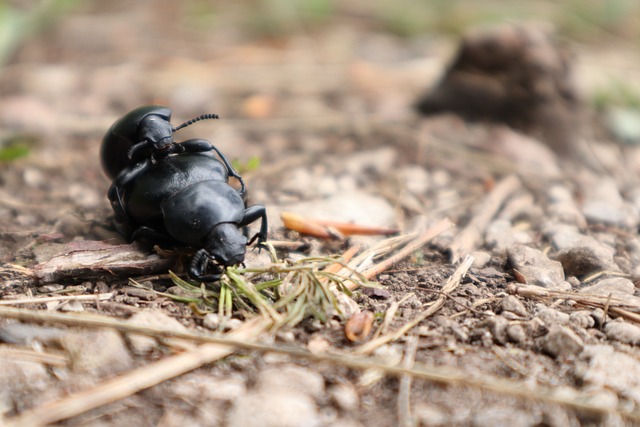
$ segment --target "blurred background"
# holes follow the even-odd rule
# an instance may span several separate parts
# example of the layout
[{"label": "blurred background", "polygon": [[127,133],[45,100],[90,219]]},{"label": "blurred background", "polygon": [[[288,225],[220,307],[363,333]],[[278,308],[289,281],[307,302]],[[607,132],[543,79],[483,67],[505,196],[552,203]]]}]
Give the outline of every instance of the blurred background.
[{"label": "blurred background", "polygon": [[[1,0],[0,5],[0,56],[3,98],[30,95],[57,111],[92,116],[111,114],[118,115],[141,103],[156,102],[169,104],[184,117],[214,109],[226,118],[286,117],[351,112],[372,112],[354,105],[339,105],[346,90],[365,89],[371,98],[384,91],[388,103],[395,105],[399,96],[431,85],[451,56],[460,35],[474,27],[517,22],[536,22],[553,27],[559,36],[572,44],[580,81],[594,104],[619,103],[638,104],[639,92],[637,54],[640,37],[640,4],[634,0],[536,1],[398,0],[271,0],[230,2],[194,0],[175,2],[167,0],[130,2],[120,1],[32,0]],[[280,97],[294,97],[304,102],[287,110]],[[383,109],[391,115],[392,106],[369,105],[370,109]],[[401,83],[389,92],[386,86],[395,78]]]},{"label": "blurred background", "polygon": [[[461,35],[474,28],[507,23],[532,22],[554,29],[560,40],[570,48],[577,84],[588,105],[597,110],[617,109],[627,113],[617,126],[631,141],[639,137],[637,114],[640,104],[640,3],[634,0],[500,1],[430,0],[271,0],[230,2],[195,0],[85,1],[67,0],[1,0],[0,5],[0,160],[3,164],[0,198],[8,219],[3,228],[24,227],[32,229],[55,220],[63,211],[81,212],[89,218],[103,218],[109,210],[104,193],[109,183],[99,168],[98,151],[102,135],[115,120],[137,106],[152,103],[167,105],[174,109],[174,124],[205,112],[219,113],[223,120],[204,122],[184,131],[184,137],[195,135],[210,139],[231,158],[238,159],[240,169],[267,168],[272,174],[296,161],[296,154],[335,155],[390,142],[371,130],[372,124],[403,123],[410,132],[415,115],[413,106],[420,95],[437,83],[454,55]],[[262,179],[253,185],[255,198],[264,200],[282,179]],[[280,194],[280,202],[289,200]]]}]

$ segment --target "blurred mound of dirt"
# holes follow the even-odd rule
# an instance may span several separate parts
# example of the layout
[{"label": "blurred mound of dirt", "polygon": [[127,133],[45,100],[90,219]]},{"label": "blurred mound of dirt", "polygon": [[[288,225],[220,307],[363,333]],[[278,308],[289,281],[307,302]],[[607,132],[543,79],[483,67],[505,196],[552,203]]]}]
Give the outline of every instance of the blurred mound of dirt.
[{"label": "blurred mound of dirt", "polygon": [[558,153],[566,154],[570,152],[579,136],[578,130],[582,128],[582,103],[573,84],[570,55],[549,32],[538,27],[509,25],[490,28],[472,32],[464,36],[456,58],[439,83],[417,102],[416,107],[421,113],[428,115],[447,111],[456,113],[469,120],[483,120],[503,123],[544,141]]}]

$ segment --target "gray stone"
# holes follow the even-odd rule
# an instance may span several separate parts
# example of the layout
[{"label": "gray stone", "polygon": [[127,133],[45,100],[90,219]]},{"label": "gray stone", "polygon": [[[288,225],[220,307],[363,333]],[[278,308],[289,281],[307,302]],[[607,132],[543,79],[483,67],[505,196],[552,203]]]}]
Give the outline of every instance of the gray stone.
[{"label": "gray stone", "polygon": [[605,314],[604,310],[601,308],[594,308],[590,313],[591,317],[593,318],[595,323],[595,327],[599,328],[603,325],[604,325],[608,318]]},{"label": "gray stone", "polygon": [[424,167],[408,165],[398,171],[402,186],[404,188],[412,194],[419,196],[424,195],[429,190],[430,178],[428,171]]},{"label": "gray stone", "polygon": [[622,228],[633,229],[637,229],[639,220],[638,212],[633,204],[625,201],[620,194],[617,183],[611,178],[600,178],[596,181],[584,187],[585,193],[585,201],[582,208],[583,212],[589,223],[599,223]]},{"label": "gray stone", "polygon": [[474,258],[474,262],[473,260],[472,268],[478,269],[482,269],[483,268],[488,264],[491,259],[491,254],[487,252],[483,251],[475,251],[471,254]]},{"label": "gray stone", "polygon": [[501,304],[502,311],[511,312],[521,317],[528,317],[529,313],[520,299],[514,295],[508,295],[502,299]]},{"label": "gray stone", "polygon": [[640,361],[634,356],[614,350],[614,348],[608,345],[586,346],[575,365],[575,377],[584,383],[590,390],[607,389],[613,390],[626,399],[632,400],[636,406],[640,404]]},{"label": "gray stone", "polygon": [[343,163],[350,175],[363,177],[365,175],[372,173],[379,176],[388,176],[392,170],[398,158],[398,150],[389,146],[357,152],[345,158]]},{"label": "gray stone", "polygon": [[209,313],[204,316],[203,321],[203,326],[209,329],[213,330],[217,330],[219,327],[221,323],[220,316],[216,313]]},{"label": "gray stone", "polygon": [[[137,313],[128,319],[128,323],[146,327],[167,329],[178,332],[186,332],[186,328],[174,318],[168,316],[161,311],[153,310],[145,310]],[[157,348],[158,344],[155,338],[144,335],[132,333],[127,335],[129,342],[134,353],[141,355],[147,354]],[[190,344],[185,341],[172,339],[167,341],[171,345],[178,346],[184,348],[189,348]]]},{"label": "gray stone", "polygon": [[525,279],[527,284],[539,286],[547,288],[558,289],[566,287],[564,280],[564,272],[560,263],[550,259],[540,251],[526,246],[517,245],[510,247],[507,251],[508,260],[511,266],[519,271]]},{"label": "gray stone", "polygon": [[550,308],[543,304],[536,304],[537,313],[536,317],[543,321],[544,324],[549,327],[555,324],[568,324],[570,320],[570,315],[566,313]]},{"label": "gray stone", "polygon": [[621,277],[615,277],[611,278],[606,278],[599,281],[592,285],[581,288],[579,292],[587,294],[602,295],[606,296],[610,295],[624,298],[634,294],[635,290],[635,286],[631,280]]},{"label": "gray stone", "polygon": [[113,330],[103,329],[99,330],[70,332],[62,338],[60,343],[69,356],[73,370],[77,372],[99,376],[107,374],[112,375],[130,368],[132,362],[131,357],[126,348],[124,341],[119,333]]},{"label": "gray stone", "polygon": [[613,260],[613,254],[609,247],[599,244],[592,246],[579,246],[561,250],[557,253],[555,258],[562,264],[566,276],[573,276],[580,277],[601,271],[618,271],[618,267]]},{"label": "gray stone", "polygon": [[527,338],[527,334],[522,324],[516,323],[507,325],[507,336],[510,342],[521,343],[525,342]]},{"label": "gray stone", "polygon": [[508,320],[501,316],[492,316],[481,322],[478,326],[487,328],[491,334],[495,342],[502,345],[506,343],[508,338],[507,333]]},{"label": "gray stone", "polygon": [[584,344],[581,338],[570,329],[564,326],[555,325],[550,327],[548,334],[541,338],[541,347],[544,352],[555,358],[564,358],[577,355],[582,351]]},{"label": "gray stone", "polygon": [[227,427],[314,427],[323,425],[315,403],[308,394],[294,391],[281,390],[262,390],[248,393],[244,397],[235,400],[228,414],[227,421]]},{"label": "gray stone", "polygon": [[487,228],[484,239],[486,246],[495,250],[503,250],[517,244],[527,244],[533,242],[533,237],[530,232],[518,229],[512,225],[511,221],[504,219],[497,219],[490,223]]},{"label": "gray stone", "polygon": [[548,203],[547,212],[550,218],[554,218],[554,223],[560,222],[573,225],[577,224],[581,227],[585,225],[586,221],[582,213],[578,207],[570,190],[564,186],[554,185],[547,191]]},{"label": "gray stone", "polygon": [[0,409],[4,413],[15,409],[17,404],[20,410],[23,404],[22,401],[27,402],[31,405],[35,404],[33,403],[34,394],[42,391],[51,386],[50,376],[46,367],[40,363],[24,360],[8,358],[2,358],[2,363],[0,363]]},{"label": "gray stone", "polygon": [[355,411],[359,406],[359,397],[357,392],[351,384],[345,383],[341,383],[329,387],[328,394],[333,402],[341,409],[345,411]]},{"label": "gray stone", "polygon": [[394,226],[396,221],[396,213],[394,208],[385,198],[358,190],[340,192],[328,198],[316,199],[298,203],[279,206],[268,206],[268,212],[271,228],[276,228],[283,225],[280,219],[280,212],[289,211],[305,217],[348,222],[355,222],[359,224],[377,226]]},{"label": "gray stone", "polygon": [[603,244],[592,236],[586,235],[577,230],[575,226],[563,225],[562,224],[552,226],[544,232],[550,239],[554,247],[559,251],[576,247],[598,247],[597,251],[605,258],[611,259],[616,251],[611,247]]},{"label": "gray stone", "polygon": [[269,391],[280,390],[309,395],[317,398],[323,395],[325,390],[324,379],[320,374],[307,368],[302,367],[295,365],[281,365],[274,367],[269,367],[260,372],[256,384],[256,388],[263,391]]},{"label": "gray stone", "polygon": [[592,316],[590,311],[584,310],[581,310],[570,313],[570,320],[573,324],[586,329],[591,328],[595,326],[595,320]]},{"label": "gray stone", "polygon": [[200,373],[188,375],[184,378],[177,380],[171,389],[175,394],[186,400],[193,402],[216,400],[231,401],[243,397],[246,393],[246,386],[244,378],[229,376],[221,378],[205,374]]},{"label": "gray stone", "polygon": [[413,411],[415,416],[418,421],[420,426],[430,426],[434,427],[450,425],[450,416],[439,407],[438,406],[425,403],[417,403]]},{"label": "gray stone", "polygon": [[634,324],[627,323],[622,321],[614,321],[606,324],[604,329],[606,336],[610,339],[618,341],[626,344],[635,345],[640,345],[640,327]]},{"label": "gray stone", "polygon": [[44,343],[54,343],[59,341],[67,332],[66,330],[61,328],[49,327],[25,323],[13,322],[13,321],[0,328],[0,341],[7,343],[13,344],[30,345],[35,342]]}]

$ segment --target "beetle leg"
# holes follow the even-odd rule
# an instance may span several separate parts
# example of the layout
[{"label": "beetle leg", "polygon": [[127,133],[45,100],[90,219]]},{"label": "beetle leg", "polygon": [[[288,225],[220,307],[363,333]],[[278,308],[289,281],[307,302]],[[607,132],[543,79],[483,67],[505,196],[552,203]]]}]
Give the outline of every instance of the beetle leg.
[{"label": "beetle leg", "polygon": [[129,160],[133,160],[135,159],[137,154],[142,150],[146,148],[150,145],[149,141],[141,141],[131,146],[127,153],[127,156]]},{"label": "beetle leg", "polygon": [[261,224],[260,231],[249,240],[248,245],[251,245],[257,238],[258,246],[262,247],[267,239],[268,222],[265,207],[261,205],[254,205],[245,209],[243,218],[238,225],[240,227],[246,226],[251,223],[258,219],[261,219]]},{"label": "beetle leg", "polygon": [[147,159],[146,160],[136,163],[122,170],[118,175],[114,181],[109,191],[109,196],[110,200],[115,200],[112,197],[112,188],[115,187],[115,191],[117,191],[130,183],[140,175],[148,166],[151,162],[151,160]]},{"label": "beetle leg", "polygon": [[206,140],[202,139],[192,139],[181,142],[179,145],[183,147],[185,152],[198,153],[198,152],[215,151],[227,169],[229,176],[236,178],[240,182],[241,186],[239,192],[243,197],[246,192],[245,184],[242,178],[235,170],[224,154],[219,151],[217,147],[216,147]]},{"label": "beetle leg", "polygon": [[122,218],[127,218],[127,216],[122,199],[122,189],[138,177],[145,169],[149,163],[149,159],[144,161],[137,163],[122,170],[112,183],[108,191],[108,198],[111,202],[113,208],[116,215]]},{"label": "beetle leg", "polygon": [[140,226],[131,233],[130,241],[139,240],[147,240],[151,242],[168,244],[169,245],[173,245],[177,243],[170,237],[152,228],[145,226]]},{"label": "beetle leg", "polygon": [[121,195],[117,185],[113,182],[110,187],[108,191],[108,198],[115,213],[117,217],[126,218],[126,215],[122,201]]},{"label": "beetle leg", "polygon": [[188,275],[192,278],[196,280],[200,280],[206,282],[215,282],[219,280],[222,275],[222,271],[220,267],[215,265],[216,271],[212,274],[204,274],[207,267],[210,256],[208,252],[204,249],[200,249],[193,255],[192,260],[189,266],[188,271]]}]

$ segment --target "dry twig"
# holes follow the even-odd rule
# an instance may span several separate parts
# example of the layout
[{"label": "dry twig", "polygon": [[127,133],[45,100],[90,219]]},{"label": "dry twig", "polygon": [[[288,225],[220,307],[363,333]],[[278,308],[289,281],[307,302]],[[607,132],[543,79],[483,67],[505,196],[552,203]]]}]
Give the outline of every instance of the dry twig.
[{"label": "dry twig", "polygon": [[556,291],[547,289],[537,286],[530,285],[510,284],[507,288],[508,293],[538,300],[553,299],[571,300],[582,306],[602,308],[607,310],[607,312],[624,318],[633,322],[640,323],[640,299],[632,296],[622,298],[611,295],[600,295],[586,294],[564,291]]},{"label": "dry twig", "polygon": [[[399,236],[394,238],[387,239],[352,260],[348,267],[361,273],[364,278],[368,280],[385,271],[423,246],[429,241],[449,228],[453,226],[453,223],[447,219],[443,219],[427,230],[418,236],[412,235]],[[377,264],[369,267],[368,264],[375,258],[394,249],[408,241],[408,243],[399,251],[392,256]],[[345,283],[349,290],[354,290],[357,284],[350,281]]]},{"label": "dry twig", "polygon": [[38,297],[18,299],[10,299],[0,300],[0,305],[12,305],[35,304],[40,304],[49,302],[62,301],[102,301],[111,299],[114,294],[112,293],[100,293],[102,294],[82,295],[70,295],[62,296],[42,297]]},{"label": "dry twig", "polygon": [[[410,375],[402,375],[400,379],[398,398],[398,425],[402,427],[412,427],[415,425],[411,412],[411,403],[410,399],[412,378]],[[419,338],[415,335],[413,335],[408,338],[405,351],[405,355],[402,364],[403,369],[411,370],[414,367]]]},{"label": "dry twig", "polygon": [[499,211],[501,207],[507,199],[521,187],[520,179],[514,175],[510,175],[499,182],[485,198],[479,206],[470,222],[467,225],[456,237],[450,246],[451,258],[451,262],[456,263],[463,256],[473,251],[481,242],[484,231],[490,222]]}]

